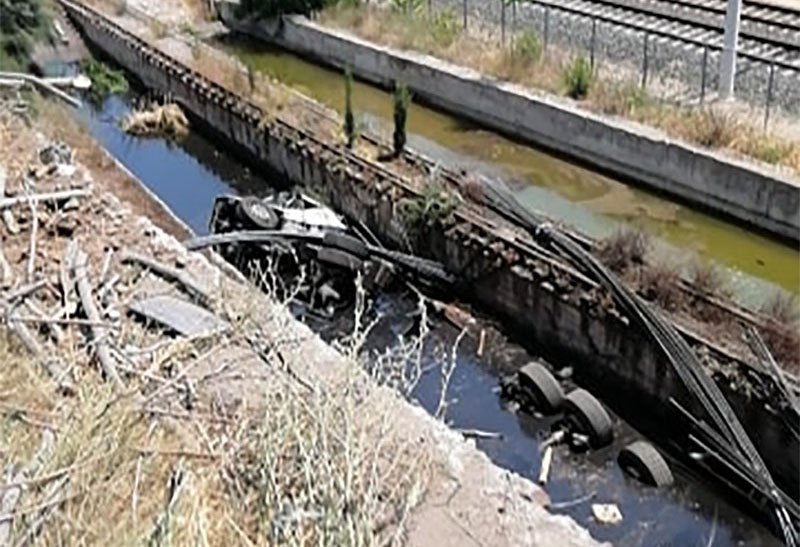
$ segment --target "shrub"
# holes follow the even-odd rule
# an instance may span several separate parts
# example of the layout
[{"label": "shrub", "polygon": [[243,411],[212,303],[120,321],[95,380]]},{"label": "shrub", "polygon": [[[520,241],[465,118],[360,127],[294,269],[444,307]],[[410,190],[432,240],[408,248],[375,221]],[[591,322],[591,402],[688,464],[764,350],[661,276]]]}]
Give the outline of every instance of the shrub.
[{"label": "shrub", "polygon": [[565,71],[564,78],[567,94],[571,98],[578,100],[585,98],[588,94],[593,82],[593,73],[588,61],[582,56],[578,56],[568,65]]},{"label": "shrub", "polygon": [[708,147],[721,147],[730,145],[742,130],[742,126],[732,113],[723,110],[719,108],[709,107],[701,110],[685,124],[687,138],[697,144]]},{"label": "shrub", "polygon": [[624,273],[632,266],[644,264],[645,258],[650,246],[650,239],[647,233],[637,228],[626,227],[616,231],[601,243],[598,250],[598,258],[607,266],[618,273]]},{"label": "shrub", "polygon": [[513,40],[511,48],[512,60],[521,61],[525,63],[531,63],[539,60],[542,53],[542,45],[537,35],[531,31],[525,31]]},{"label": "shrub", "polygon": [[46,37],[48,22],[41,0],[0,0],[0,48],[13,62],[22,64],[29,62],[31,51],[35,41]]},{"label": "shrub", "polygon": [[424,0],[391,0],[391,6],[393,10],[410,15],[421,13],[424,7]]},{"label": "shrub", "polygon": [[346,136],[348,148],[352,148],[357,137],[357,133],[355,120],[352,105],[352,84],[353,78],[350,69],[347,69],[345,73],[345,100],[344,131]]},{"label": "shrub", "polygon": [[[728,284],[728,280],[722,270],[713,263],[697,258],[690,264],[689,273],[689,281],[702,296],[723,299],[731,298],[732,292]],[[718,306],[701,297],[694,300],[693,305],[695,313],[700,319],[720,325],[731,317]]]},{"label": "shrub", "polygon": [[639,281],[640,292],[645,299],[655,302],[665,310],[672,311],[679,309],[683,301],[683,293],[680,288],[680,276],[679,269],[676,263],[664,258],[642,268]]},{"label": "shrub", "polygon": [[761,331],[763,338],[775,360],[782,364],[784,368],[795,374],[800,373],[800,330],[800,303],[797,296],[786,293],[782,291],[778,291],[762,306],[761,310],[768,318],[767,323]]},{"label": "shrub", "polygon": [[122,71],[112,69],[104,63],[93,59],[90,59],[83,63],[81,67],[83,71],[92,82],[92,85],[89,91],[89,100],[95,103],[101,102],[107,95],[127,92],[129,88],[128,83]]},{"label": "shrub", "polygon": [[406,85],[401,82],[395,82],[395,86],[393,96],[393,112],[394,122],[393,143],[395,156],[399,156],[403,152],[406,142],[406,133],[407,111],[408,105],[411,99],[411,96]]},{"label": "shrub", "polygon": [[400,210],[404,225],[409,233],[415,237],[434,227],[447,225],[451,219],[457,203],[453,195],[444,188],[439,182],[434,180],[428,182],[422,194],[418,197],[403,200],[400,204]]},{"label": "shrub", "polygon": [[448,47],[454,43],[461,30],[461,25],[453,11],[449,9],[437,11],[430,17],[429,26],[432,39],[438,45],[444,47]]}]

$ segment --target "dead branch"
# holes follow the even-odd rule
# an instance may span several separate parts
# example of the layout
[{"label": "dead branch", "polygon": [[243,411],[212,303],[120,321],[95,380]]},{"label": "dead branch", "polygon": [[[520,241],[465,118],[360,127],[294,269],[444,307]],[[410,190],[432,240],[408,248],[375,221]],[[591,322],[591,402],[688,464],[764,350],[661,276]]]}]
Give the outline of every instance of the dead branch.
[{"label": "dead branch", "polygon": [[0,75],[4,79],[19,80],[25,81],[49,92],[76,108],[81,108],[81,101],[77,99],[57,88],[51,83],[45,80],[29,74],[13,72],[2,72]]},{"label": "dead branch", "polygon": [[2,272],[0,275],[0,283],[3,288],[12,286],[14,282],[14,275],[13,270],[5,255],[1,246],[0,247],[0,269]]},{"label": "dead branch", "polygon": [[8,292],[0,298],[7,306],[14,303],[15,301],[26,297],[44,287],[49,282],[45,279],[40,279],[38,280],[17,288]]},{"label": "dead branch", "polygon": [[[2,218],[10,234],[15,235],[19,233],[20,229],[12,212],[8,209],[4,209],[2,212]],[[0,198],[5,197],[7,177],[5,169],[0,165]]]},{"label": "dead branch", "polygon": [[15,315],[14,320],[26,323],[32,323],[43,324],[51,337],[56,344],[60,344],[64,337],[63,330],[60,328],[58,320],[47,317],[47,315],[36,303],[29,299],[25,301],[24,305],[32,312],[39,317],[21,317]]},{"label": "dead branch", "polygon": [[75,253],[77,249],[77,244],[75,240],[70,240],[64,250],[59,271],[59,278],[62,294],[62,305],[68,309],[72,301],[71,297],[74,292],[74,279],[70,273],[71,266],[74,262]]},{"label": "dead branch", "polygon": [[106,378],[113,383],[115,390],[120,391],[124,389],[124,385],[117,372],[115,363],[109,351],[107,339],[108,332],[105,327],[98,326],[102,321],[93,297],[91,284],[88,277],[87,268],[87,255],[78,249],[75,254],[72,270],[76,283],[80,301],[88,320],[95,324],[90,329],[95,345],[95,351]]},{"label": "dead branch", "polygon": [[20,204],[29,202],[30,200],[43,201],[63,201],[75,197],[82,197],[88,195],[88,191],[84,189],[76,189],[72,190],[68,190],[51,192],[47,193],[33,194],[0,199],[0,209],[5,209]]},{"label": "dead branch", "polygon": [[29,283],[33,280],[35,268],[36,248],[39,222],[37,210],[38,206],[38,201],[35,199],[29,199],[28,202],[31,213],[31,225],[29,245],[29,251],[27,271],[27,279]]},{"label": "dead branch", "polygon": [[159,262],[152,258],[130,250],[125,250],[120,261],[124,264],[134,263],[142,265],[156,274],[168,280],[179,284],[191,296],[195,298],[204,306],[209,307],[211,303],[211,298],[207,291],[196,282],[193,278],[181,271]]}]

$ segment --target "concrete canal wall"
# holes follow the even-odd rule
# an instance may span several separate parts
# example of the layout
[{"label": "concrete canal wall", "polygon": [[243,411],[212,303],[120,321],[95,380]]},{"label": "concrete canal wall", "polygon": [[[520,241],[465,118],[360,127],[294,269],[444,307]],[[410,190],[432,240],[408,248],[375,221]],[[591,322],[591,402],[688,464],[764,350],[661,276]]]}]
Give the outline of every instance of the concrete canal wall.
[{"label": "concrete canal wall", "polygon": [[[595,286],[565,266],[528,250],[495,232],[486,222],[459,214],[456,224],[447,230],[427,230],[415,242],[416,252],[441,260],[450,271],[459,272],[465,280],[460,295],[518,332],[538,351],[574,365],[577,381],[590,386],[607,404],[619,411],[632,406],[650,410],[648,420],[659,425],[656,433],[664,438],[673,433],[685,436],[685,423],[669,401],[670,397],[701,415],[673,370],[648,339],[627,326],[627,322],[604,302]],[[416,195],[404,181],[379,164],[360,158],[338,144],[326,143],[301,128],[292,127],[278,119],[264,125],[258,108],[111,24],[108,20],[73,4],[65,3],[69,12],[88,40],[152,89],[172,95],[195,119],[200,120],[255,164],[271,168],[292,181],[316,189],[330,204],[348,217],[361,220],[388,243],[399,247],[407,239],[397,204]],[[759,377],[751,369],[720,350],[689,337],[717,379],[780,484],[793,493],[798,482],[798,462],[786,454],[799,454],[800,447],[776,411],[759,401]]]},{"label": "concrete canal wall", "polygon": [[234,3],[218,2],[218,13],[228,27],[274,43],[284,48],[338,68],[350,67],[357,77],[387,88],[396,80],[404,81],[418,97],[435,106],[503,133],[522,138],[623,178],[791,241],[800,241],[800,181],[771,169],[744,162],[684,143],[670,140],[663,133],[635,124],[588,112],[568,100],[536,94],[517,85],[499,81],[476,72],[426,55],[386,47],[365,41],[346,32],[321,26],[302,17],[286,17],[279,27],[265,23],[242,23],[233,16]]}]

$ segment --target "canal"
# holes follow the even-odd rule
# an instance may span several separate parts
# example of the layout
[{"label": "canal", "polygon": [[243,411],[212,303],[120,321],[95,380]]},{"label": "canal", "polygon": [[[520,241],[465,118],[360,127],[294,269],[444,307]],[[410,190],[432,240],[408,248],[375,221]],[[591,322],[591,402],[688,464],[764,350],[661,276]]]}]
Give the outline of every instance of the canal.
[{"label": "canal", "polygon": [[[643,228],[652,235],[658,252],[677,255],[679,260],[687,262],[696,254],[725,268],[738,301],[755,308],[772,296],[778,288],[800,295],[800,254],[797,249],[695,209],[595,172],[426,106],[414,103],[409,111],[408,126],[410,146],[448,165],[503,178],[517,191],[520,200],[555,219],[567,222],[590,236],[601,238],[611,233],[622,223],[630,223]],[[313,63],[292,53],[241,36],[230,36],[216,44],[236,56],[252,69],[269,75],[332,108],[341,111],[344,104],[344,79],[341,73]],[[390,93],[361,81],[353,84],[353,106],[362,127],[391,138],[392,105]]]},{"label": "canal", "polygon": [[[621,446],[642,436],[620,418],[615,417],[615,443],[610,447],[585,454],[572,453],[565,445],[556,448],[552,475],[546,489],[554,505],[593,495],[591,500],[558,509],[589,529],[594,537],[625,546],[651,545],[704,546],[713,535],[715,546],[752,545],[780,545],[768,531],[727,500],[726,496],[676,461],[670,461],[677,482],[664,490],[645,487],[624,475],[614,460]],[[96,140],[132,172],[197,233],[205,233],[214,197],[223,192],[238,194],[269,193],[272,180],[254,174],[202,135],[194,132],[178,143],[157,139],[131,138],[120,131],[118,121],[129,109],[130,97],[110,97],[97,109],[87,106],[75,114]],[[539,448],[553,420],[522,413],[498,394],[501,375],[536,357],[535,348],[526,350],[506,338],[487,321],[487,351],[478,358],[475,340],[468,337],[457,347],[455,371],[448,388],[448,423],[457,428],[485,430],[500,435],[494,439],[477,439],[477,445],[498,465],[536,481],[540,461]],[[398,336],[412,329],[410,315],[417,305],[415,297],[404,290],[374,295],[371,312],[381,319],[368,343],[372,352],[381,352],[397,343]],[[449,354],[460,331],[445,321],[435,321],[424,352],[424,373],[412,396],[430,412],[436,407],[439,397],[441,354]],[[591,503],[617,503],[624,517],[623,523],[606,527],[591,519]],[[551,363],[567,377],[570,363]],[[336,334],[328,331],[321,334],[329,340]],[[567,378],[565,388],[573,387]]]}]

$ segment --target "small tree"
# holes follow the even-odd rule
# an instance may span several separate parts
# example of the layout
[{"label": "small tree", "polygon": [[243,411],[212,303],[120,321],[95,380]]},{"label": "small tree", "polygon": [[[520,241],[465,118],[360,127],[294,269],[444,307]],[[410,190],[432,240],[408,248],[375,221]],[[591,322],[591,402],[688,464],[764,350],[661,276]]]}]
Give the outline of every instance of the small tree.
[{"label": "small tree", "polygon": [[348,148],[352,148],[357,136],[355,120],[352,105],[352,83],[353,79],[351,70],[348,68],[345,72],[345,103],[344,126],[344,130],[347,140],[347,144]]},{"label": "small tree", "polygon": [[393,104],[394,130],[393,137],[394,153],[397,157],[403,152],[406,142],[406,133],[407,111],[408,105],[410,101],[410,94],[406,85],[401,82],[395,82],[393,97]]}]

